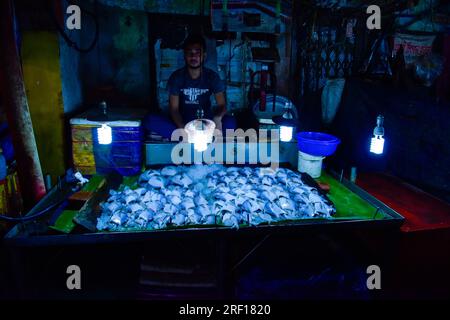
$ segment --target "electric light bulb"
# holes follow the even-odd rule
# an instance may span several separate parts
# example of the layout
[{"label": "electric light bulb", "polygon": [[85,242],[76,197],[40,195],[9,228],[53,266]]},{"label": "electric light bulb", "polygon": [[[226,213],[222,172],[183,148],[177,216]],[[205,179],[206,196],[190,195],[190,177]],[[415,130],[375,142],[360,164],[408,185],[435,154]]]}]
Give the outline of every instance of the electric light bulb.
[{"label": "electric light bulb", "polygon": [[280,126],[280,140],[283,142],[288,142],[292,140],[293,132],[293,127],[285,126]]},{"label": "electric light bulb", "polygon": [[194,139],[194,149],[199,152],[202,152],[206,150],[208,141],[207,136],[203,131],[197,131],[195,136]]},{"label": "electric light bulb", "polygon": [[212,143],[215,126],[214,122],[208,119],[196,119],[186,124],[185,129],[188,134],[188,142],[194,144],[194,150],[198,152],[202,152],[207,149],[208,143]]},{"label": "electric light bulb", "polygon": [[371,152],[375,154],[383,154],[384,144],[385,141],[383,137],[381,136],[374,136],[371,140],[370,148],[370,152]]},{"label": "electric light bulb", "polygon": [[99,128],[97,128],[98,142],[100,144],[104,145],[111,144],[112,140],[112,128],[106,124],[101,124],[103,125]]}]

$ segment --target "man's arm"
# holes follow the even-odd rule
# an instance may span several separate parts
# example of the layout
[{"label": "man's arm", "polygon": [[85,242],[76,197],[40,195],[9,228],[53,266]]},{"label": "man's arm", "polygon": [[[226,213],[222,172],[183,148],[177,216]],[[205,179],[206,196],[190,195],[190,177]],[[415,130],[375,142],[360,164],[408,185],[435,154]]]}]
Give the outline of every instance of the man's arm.
[{"label": "man's arm", "polygon": [[213,120],[215,122],[217,130],[222,130],[222,117],[226,114],[227,110],[226,107],[225,96],[223,92],[219,92],[215,94],[215,98],[217,106],[217,110],[216,108],[215,113]]},{"label": "man's arm", "polygon": [[170,95],[169,98],[169,111],[172,119],[178,128],[184,128],[184,125],[182,117],[179,111],[179,96],[175,95]]}]

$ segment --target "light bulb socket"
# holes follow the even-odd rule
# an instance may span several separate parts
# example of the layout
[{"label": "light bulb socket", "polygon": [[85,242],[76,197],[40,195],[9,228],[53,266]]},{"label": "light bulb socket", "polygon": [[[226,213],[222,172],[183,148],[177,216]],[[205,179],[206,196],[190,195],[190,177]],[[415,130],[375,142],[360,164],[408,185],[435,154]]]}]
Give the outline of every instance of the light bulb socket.
[{"label": "light bulb socket", "polygon": [[283,126],[291,127],[295,127],[297,126],[297,122],[295,118],[294,117],[290,118],[286,118],[282,115],[280,116],[276,116],[272,118],[273,122],[278,125]]},{"label": "light bulb socket", "polygon": [[377,126],[374,128],[373,135],[377,137],[378,136],[384,137],[384,129],[383,125],[384,121],[384,117],[381,115],[380,114],[377,118]]},{"label": "light bulb socket", "polygon": [[204,118],[204,112],[202,108],[199,108],[197,111],[197,118],[200,119]]},{"label": "light bulb socket", "polygon": [[286,102],[283,113],[284,114],[272,117],[273,122],[281,126],[292,127],[296,127],[297,125],[297,120],[292,110],[293,106],[291,102]]},{"label": "light bulb socket", "polygon": [[101,101],[103,102],[100,102],[99,106],[102,114],[106,116],[107,114],[107,103],[105,101]]}]

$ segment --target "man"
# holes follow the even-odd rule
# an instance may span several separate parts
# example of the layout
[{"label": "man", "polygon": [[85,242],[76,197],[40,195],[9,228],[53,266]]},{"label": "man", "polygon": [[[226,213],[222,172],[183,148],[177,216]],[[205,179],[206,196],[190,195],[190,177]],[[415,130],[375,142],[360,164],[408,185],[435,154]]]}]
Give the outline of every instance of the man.
[{"label": "man", "polygon": [[[204,39],[200,36],[192,35],[186,39],[183,46],[185,63],[184,67],[173,72],[168,81],[169,101],[169,112],[172,121],[160,115],[149,115],[146,122],[147,129],[160,135],[166,138],[170,138],[173,131],[177,128],[183,128],[190,121],[198,118],[200,110],[203,114],[203,118],[209,119],[213,120],[218,130],[235,129],[236,125],[234,118],[226,115],[225,87],[218,74],[214,71],[203,66],[206,56],[206,45]],[[214,95],[216,103],[216,108],[212,110],[210,99],[210,95]]]}]

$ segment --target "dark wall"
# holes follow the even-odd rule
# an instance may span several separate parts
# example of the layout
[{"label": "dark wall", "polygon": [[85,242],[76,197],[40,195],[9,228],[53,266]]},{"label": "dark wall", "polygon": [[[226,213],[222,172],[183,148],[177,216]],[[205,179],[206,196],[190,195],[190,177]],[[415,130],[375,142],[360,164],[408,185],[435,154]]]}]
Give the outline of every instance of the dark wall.
[{"label": "dark wall", "polygon": [[[104,98],[111,104],[144,107],[149,107],[150,95],[148,35],[147,13],[127,10],[98,4],[88,9],[98,16],[99,33],[96,45],[92,51],[81,55],[81,80],[87,103],[94,103]],[[82,26],[86,25],[86,30],[82,30],[82,45],[87,48],[95,36],[95,25],[91,16],[86,16]]]},{"label": "dark wall", "polygon": [[[387,171],[450,201],[450,104],[437,104],[432,94],[433,88],[417,87],[412,90],[405,90],[396,88],[389,84],[381,84],[374,82],[352,80],[347,82],[340,107],[332,125],[332,132],[341,138],[342,142],[335,156],[331,157],[334,166],[348,170],[352,166],[356,166],[361,171]],[[385,116],[384,124],[386,144],[383,156],[377,156],[369,153],[369,141],[376,123],[376,118],[379,113]]]}]

